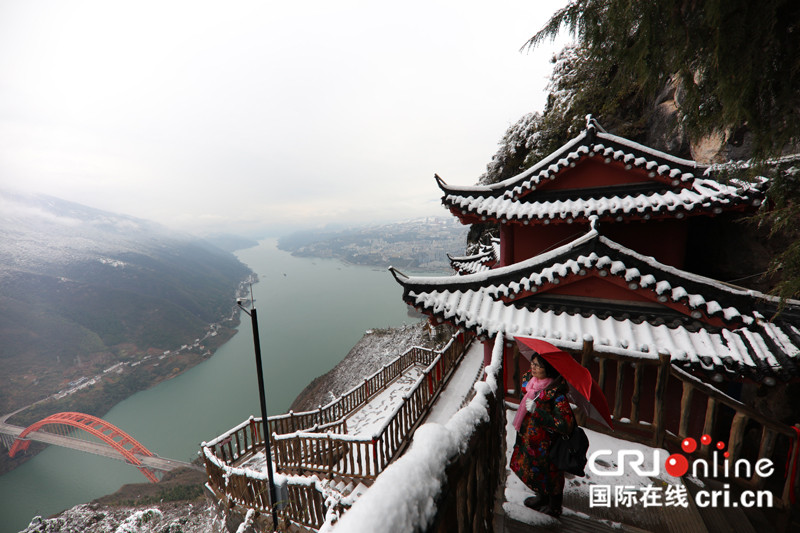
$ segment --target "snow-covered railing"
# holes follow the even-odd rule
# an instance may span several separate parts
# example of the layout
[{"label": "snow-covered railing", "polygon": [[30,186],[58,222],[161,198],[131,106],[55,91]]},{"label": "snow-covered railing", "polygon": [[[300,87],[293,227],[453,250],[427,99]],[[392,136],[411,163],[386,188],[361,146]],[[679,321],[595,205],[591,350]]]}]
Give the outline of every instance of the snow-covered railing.
[{"label": "snow-covered railing", "polygon": [[[737,459],[746,458],[753,464],[759,459],[769,459],[777,467],[769,479],[759,476],[755,470],[750,477],[736,476],[730,480],[744,489],[759,490],[766,489],[772,492],[776,506],[789,506],[792,488],[797,482],[797,464],[800,451],[800,426],[793,427],[773,420],[672,364],[670,354],[661,352],[656,359],[624,355],[594,349],[592,338],[588,335],[584,340],[581,356],[582,364],[590,370],[613,407],[614,434],[649,445],[679,452],[683,441],[689,437],[697,439],[702,435],[709,435],[714,443],[722,442],[729,454],[727,460],[733,465]],[[711,446],[705,446],[699,451],[711,459]],[[594,424],[593,429],[605,431],[604,427]]]},{"label": "snow-covered railing", "polygon": [[[272,456],[278,470],[277,476],[285,476],[289,481],[289,505],[278,513],[281,521],[298,523],[314,528],[320,527],[324,519],[324,499],[320,486],[307,480],[318,480],[317,473],[330,477],[336,475],[373,480],[407,443],[413,430],[430,407],[431,400],[437,396],[449,374],[466,351],[469,342],[457,333],[441,351],[415,347],[408,350],[340,398],[317,410],[303,413],[291,413],[268,418],[269,429],[294,429],[272,434]],[[271,512],[266,474],[254,468],[244,468],[240,465],[264,449],[263,426],[260,418],[252,418],[201,446],[208,478],[208,486],[222,500],[264,513]],[[347,435],[346,417],[384,389],[409,367],[416,364],[428,365],[402,404],[374,438],[368,440]]]},{"label": "snow-covered railing", "polygon": [[[796,473],[800,444],[800,425],[791,426],[771,420],[755,410],[676,367],[672,367],[671,374],[682,386],[680,404],[675,400],[675,406],[665,404],[665,409],[680,408],[681,415],[677,429],[673,431],[666,430],[666,441],[677,448],[686,437],[696,437],[697,433],[690,430],[693,411],[704,409],[702,434],[712,435],[712,442],[727,442],[728,462],[734,465],[738,459],[746,459],[752,464],[761,459],[769,459],[776,467],[770,478],[759,476],[758,469],[754,469],[750,477],[736,476],[730,479],[742,488],[753,490],[772,490],[775,506],[787,508],[791,505],[793,487],[799,481]],[[714,424],[721,413],[721,406],[729,408],[735,413],[730,424]],[[746,446],[745,429],[752,436]],[[711,456],[710,447],[705,447],[706,457]]]},{"label": "snow-covered railing", "polygon": [[[341,434],[347,433],[346,426],[340,426],[346,417],[367,403],[372,397],[381,392],[407,369],[414,364],[430,365],[431,361],[440,353],[447,353],[455,343],[455,335],[442,350],[434,350],[417,346],[410,348],[337,399],[315,410],[295,413],[291,411],[285,414],[270,416],[268,420],[270,435],[291,435],[298,432],[313,433],[328,431]],[[224,451],[215,454],[226,461],[233,461],[253,451],[254,445],[263,444],[263,427],[261,419],[252,417],[204,445],[214,447],[223,442],[230,450],[226,455]]]},{"label": "snow-covered railing", "polygon": [[[204,446],[203,451],[208,480],[207,485],[227,507],[241,506],[245,509],[256,511],[266,516],[271,516],[272,508],[269,499],[270,490],[266,473],[258,473],[251,469],[238,468],[227,465],[208,448]],[[275,474],[276,483],[286,482],[288,500],[285,506],[278,510],[279,527],[268,529],[272,531],[288,531],[287,525],[292,522],[316,529],[321,527],[325,519],[325,503],[324,490],[317,477],[287,476]]]},{"label": "snow-covered railing", "polygon": [[[364,479],[375,479],[395,457],[406,447],[414,430],[420,422],[441,390],[448,376],[465,352],[467,344],[461,336],[455,336],[443,350],[434,352],[421,376],[410,391],[404,396],[403,401],[388,418],[384,426],[370,438],[328,433],[297,432],[292,434],[273,436],[274,460],[279,470],[294,473],[314,472],[329,477],[336,475]],[[416,361],[425,362],[424,358]]]},{"label": "snow-covered railing", "polygon": [[426,531],[468,532],[489,529],[493,519],[494,496],[505,457],[503,446],[505,439],[505,416],[500,385],[503,374],[503,335],[497,335],[490,365],[485,368],[486,379],[475,384],[476,396],[444,425],[433,423],[423,424],[416,432],[408,452],[388,466],[371,487],[335,525],[333,531],[352,533],[416,533]]},{"label": "snow-covered railing", "polygon": [[[218,458],[226,465],[234,466],[242,460],[251,457],[256,453],[264,450],[264,440],[262,431],[263,425],[260,418],[250,417],[250,419],[222,435],[209,442],[202,443],[202,448],[210,450],[211,454]],[[333,432],[347,434],[346,420],[339,420],[328,424],[316,425],[304,431],[308,432]]]},{"label": "snow-covered railing", "polygon": [[347,392],[338,398],[315,410],[295,413],[291,411],[285,414],[268,417],[270,434],[289,434],[299,431],[305,431],[315,425],[326,424],[343,419],[364,405],[373,397],[381,392],[407,369],[411,366],[416,364],[429,365],[438,353],[448,350],[457,336],[453,336],[446,346],[440,350],[435,350],[418,346],[411,347]]}]

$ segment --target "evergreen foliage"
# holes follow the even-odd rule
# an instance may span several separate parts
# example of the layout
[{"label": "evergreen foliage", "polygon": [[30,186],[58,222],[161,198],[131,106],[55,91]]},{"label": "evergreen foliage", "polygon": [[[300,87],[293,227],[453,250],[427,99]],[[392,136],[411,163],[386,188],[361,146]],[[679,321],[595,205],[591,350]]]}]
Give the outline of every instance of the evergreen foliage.
[{"label": "evergreen foliage", "polygon": [[771,156],[800,139],[800,4],[794,0],[767,0],[760,2],[745,0],[709,0],[701,2],[690,0],[573,0],[553,16],[544,28],[532,37],[524,46],[530,48],[548,37],[554,38],[563,26],[574,34],[588,61],[598,65],[613,66],[612,75],[606,79],[610,93],[646,99],[659,92],[671,80],[677,81],[682,91],[679,109],[681,123],[696,137],[723,130],[745,126],[752,132],[757,156]]},{"label": "evergreen foliage", "polygon": [[733,166],[731,174],[741,177],[764,175],[771,179],[766,201],[756,221],[776,239],[787,244],[773,258],[769,275],[779,274],[782,280],[773,290],[784,299],[800,296],[800,183],[798,179],[799,160],[780,156],[800,151],[800,2],[793,0],[767,0],[759,3],[746,0],[641,0],[572,0],[521,48],[530,50],[547,38],[554,38],[564,28],[574,35],[576,42],[556,56],[545,111],[540,115],[526,115],[505,134],[497,154],[481,178],[481,183],[491,183],[507,178],[512,168],[522,171],[578,133],[588,113],[596,115],[607,130],[646,144],[652,113],[665,94],[673,95],[678,112],[673,127],[675,137],[686,135],[695,140],[714,134],[734,145],[746,135],[752,146],[744,156],[752,158],[747,165]]}]

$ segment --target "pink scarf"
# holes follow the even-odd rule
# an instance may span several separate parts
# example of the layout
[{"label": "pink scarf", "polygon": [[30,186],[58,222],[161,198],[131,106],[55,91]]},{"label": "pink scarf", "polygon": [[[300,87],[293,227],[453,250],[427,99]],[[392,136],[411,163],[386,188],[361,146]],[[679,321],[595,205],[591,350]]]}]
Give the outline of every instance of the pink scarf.
[{"label": "pink scarf", "polygon": [[541,392],[549,386],[553,380],[553,378],[546,378],[538,379],[532,376],[527,385],[527,391],[519,405],[513,424],[516,430],[519,431],[525,416],[528,412],[527,407],[527,400],[534,400],[538,395]]}]

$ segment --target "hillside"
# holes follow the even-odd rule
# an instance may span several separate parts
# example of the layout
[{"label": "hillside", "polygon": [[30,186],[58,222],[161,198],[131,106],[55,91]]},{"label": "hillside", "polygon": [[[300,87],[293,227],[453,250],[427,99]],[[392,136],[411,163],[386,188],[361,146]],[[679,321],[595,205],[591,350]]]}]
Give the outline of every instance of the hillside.
[{"label": "hillside", "polygon": [[[46,196],[26,196],[0,191],[0,379],[5,384],[0,390],[0,412],[5,413],[64,389],[82,377],[91,376],[122,362],[131,363],[143,357],[194,345],[197,338],[209,338],[204,348],[206,353],[230,335],[221,321],[230,317],[237,287],[252,272],[233,255],[195,237],[174,233],[156,224],[127,216],[114,214]],[[152,373],[115,373],[120,394],[131,393],[163,378],[164,371]],[[169,366],[169,374],[193,363],[186,353],[182,359]]]},{"label": "hillside", "polygon": [[417,323],[395,328],[375,329],[369,330],[337,365],[327,373],[316,378],[303,389],[290,406],[291,410],[297,412],[312,410],[341,396],[360,383],[366,377],[376,372],[384,365],[414,346],[437,348],[449,340],[451,332],[445,325],[432,332],[426,321],[422,320]]},{"label": "hillside", "polygon": [[350,228],[338,230],[318,230],[298,232],[283,237],[279,240],[278,247],[297,256],[306,257],[335,258],[354,264],[386,268],[392,266],[406,270],[450,270],[447,254],[464,250],[467,229],[454,218],[427,217],[418,219],[388,224]]}]

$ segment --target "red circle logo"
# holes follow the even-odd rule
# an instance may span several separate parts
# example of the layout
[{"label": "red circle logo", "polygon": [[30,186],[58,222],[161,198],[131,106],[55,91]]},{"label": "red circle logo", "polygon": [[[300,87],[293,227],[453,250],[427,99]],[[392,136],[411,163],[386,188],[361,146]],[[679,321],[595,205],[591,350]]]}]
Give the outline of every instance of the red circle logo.
[{"label": "red circle logo", "polygon": [[696,441],[692,438],[687,438],[682,441],[681,446],[682,450],[687,453],[693,453],[697,449],[697,445]]},{"label": "red circle logo", "polygon": [[665,469],[668,474],[674,477],[682,477],[688,470],[688,461],[685,456],[678,454],[672,454],[665,460]]}]

